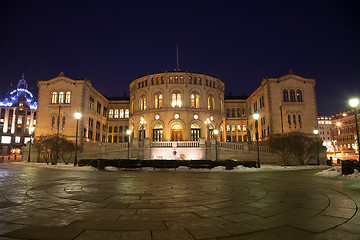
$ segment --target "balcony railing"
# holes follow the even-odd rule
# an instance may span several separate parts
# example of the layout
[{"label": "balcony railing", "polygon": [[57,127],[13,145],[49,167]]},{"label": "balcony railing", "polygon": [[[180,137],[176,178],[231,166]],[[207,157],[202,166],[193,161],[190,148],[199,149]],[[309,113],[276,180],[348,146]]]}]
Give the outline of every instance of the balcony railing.
[{"label": "balcony railing", "polygon": [[188,148],[199,147],[200,145],[199,141],[183,141],[175,142],[177,141],[171,142],[166,142],[160,141],[162,142],[151,142],[150,145],[151,148],[182,148],[180,147]]}]

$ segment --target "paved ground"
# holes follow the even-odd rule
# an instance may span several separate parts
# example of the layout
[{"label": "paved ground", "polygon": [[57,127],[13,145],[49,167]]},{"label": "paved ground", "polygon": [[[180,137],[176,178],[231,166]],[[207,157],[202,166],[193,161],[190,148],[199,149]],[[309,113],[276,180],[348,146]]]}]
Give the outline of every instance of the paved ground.
[{"label": "paved ground", "polygon": [[360,183],[349,180],[328,179],[314,176],[315,170],[255,173],[230,173],[226,172],[212,173],[162,171],[152,172],[125,171],[119,172],[83,172],[47,169],[3,163],[0,167],[0,239],[74,239],[79,240],[108,239],[154,239],[221,239],[225,240],[244,239],[360,239],[360,215],[357,208],[360,203]]}]

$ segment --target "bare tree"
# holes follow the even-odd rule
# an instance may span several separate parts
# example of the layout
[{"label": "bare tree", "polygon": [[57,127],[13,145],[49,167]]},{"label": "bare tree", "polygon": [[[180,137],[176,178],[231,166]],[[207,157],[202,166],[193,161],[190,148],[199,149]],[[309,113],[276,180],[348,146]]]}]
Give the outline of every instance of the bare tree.
[{"label": "bare tree", "polygon": [[[302,165],[307,164],[312,160],[316,158],[317,148],[320,152],[325,150],[322,144],[322,140],[317,141],[316,143],[315,139],[298,132],[294,132],[285,135],[277,134],[270,137],[269,144],[271,148],[272,152],[277,153],[282,155],[284,150],[286,156],[291,156],[296,159],[296,164]],[[286,164],[291,164],[291,160],[287,160]],[[283,145],[283,140],[285,144]]]},{"label": "bare tree", "polygon": [[75,144],[72,142],[68,140],[63,136],[55,135],[48,135],[44,136],[40,136],[35,139],[34,144],[37,147],[47,163],[49,158],[52,164],[56,165],[60,158],[65,162],[63,163],[68,164],[73,153],[75,149]]}]

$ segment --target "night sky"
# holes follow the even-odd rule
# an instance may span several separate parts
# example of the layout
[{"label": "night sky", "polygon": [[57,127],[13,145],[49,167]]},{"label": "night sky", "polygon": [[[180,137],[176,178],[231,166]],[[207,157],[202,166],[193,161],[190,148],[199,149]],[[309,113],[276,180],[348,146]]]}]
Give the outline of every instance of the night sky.
[{"label": "night sky", "polygon": [[319,114],[330,114],[347,107],[347,100],[352,96],[360,97],[360,1],[255,1],[142,1],[124,1],[42,0],[21,1],[13,0],[0,0],[0,79],[3,89],[9,88],[11,82],[15,85],[24,70],[27,83],[35,87],[31,90],[36,92],[36,81],[54,78],[62,71],[71,78],[87,77],[91,80],[95,88],[108,97],[119,96],[129,92],[129,83],[138,77],[151,73],[173,70],[176,66],[176,44],[179,44],[180,69],[207,74],[220,78],[226,85],[226,94],[231,91],[233,95],[249,94],[259,86],[263,76],[278,77],[284,75],[291,69],[300,76],[317,78],[317,101]]}]

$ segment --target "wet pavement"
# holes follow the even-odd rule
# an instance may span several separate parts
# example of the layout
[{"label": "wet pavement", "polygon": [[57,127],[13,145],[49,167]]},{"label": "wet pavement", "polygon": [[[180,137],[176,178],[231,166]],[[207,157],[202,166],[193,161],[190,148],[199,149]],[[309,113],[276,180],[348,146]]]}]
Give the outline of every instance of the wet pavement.
[{"label": "wet pavement", "polygon": [[225,240],[246,239],[360,239],[360,215],[357,208],[360,203],[360,182],[349,179],[345,180],[324,178],[313,175],[320,170],[309,170],[253,173],[159,171],[151,172],[129,171],[110,172],[88,171],[68,171],[2,163],[0,167],[0,239],[74,239],[78,240],[119,239],[147,239],[151,240],[170,239],[221,239]]}]

